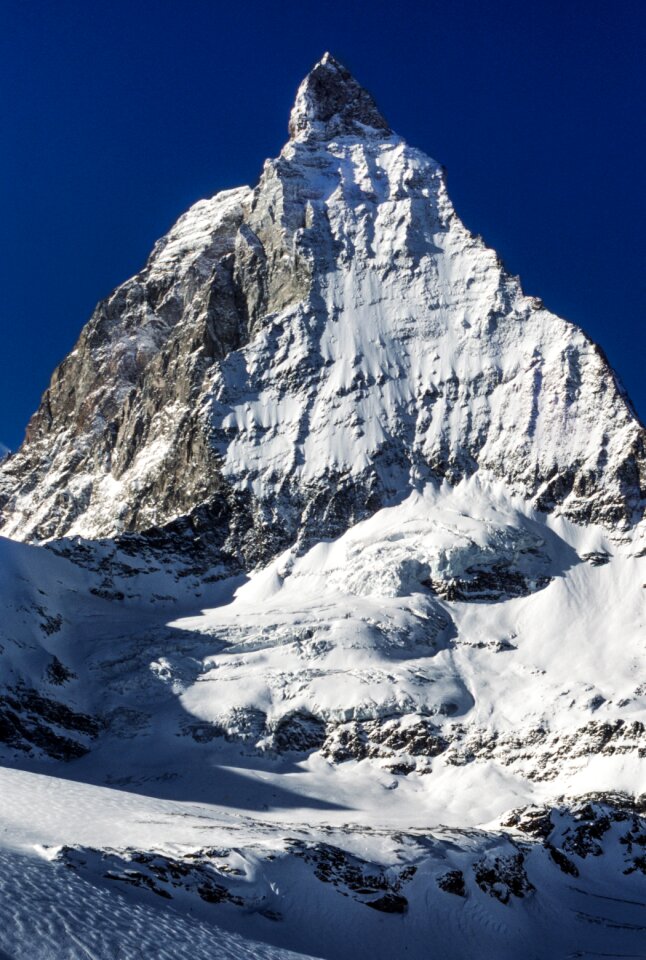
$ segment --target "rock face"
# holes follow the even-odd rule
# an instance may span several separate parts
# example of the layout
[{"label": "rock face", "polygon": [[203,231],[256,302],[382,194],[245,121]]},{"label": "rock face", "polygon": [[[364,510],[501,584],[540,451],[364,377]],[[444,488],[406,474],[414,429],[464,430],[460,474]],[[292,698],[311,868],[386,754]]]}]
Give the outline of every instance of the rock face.
[{"label": "rock face", "polygon": [[456,482],[477,472],[500,480],[545,512],[556,511],[577,522],[598,522],[621,536],[641,521],[646,493],[645,433],[602,353],[577,327],[549,313],[536,299],[524,296],[517,279],[508,275],[494,252],[461,224],[447,195],[442,168],[391,131],[369,95],[340,64],[326,54],[300,86],[290,121],[291,138],[277,159],[267,162],[257,187],[227,191],[193,206],[157,245],[143,270],[98,306],[74,349],[54,374],[20,450],[0,466],[0,507],[5,535],[36,542],[64,536],[108,537],[178,524],[210,541],[213,554],[228,566],[248,568],[266,561],[290,544],[337,534],[423,483]]},{"label": "rock face", "polygon": [[299,88],[289,122],[289,131],[291,139],[306,141],[320,140],[326,143],[339,136],[360,136],[368,132],[378,132],[389,137],[392,132],[379,111],[371,95],[357,83],[348,70],[327,52],[305,79]]},{"label": "rock face", "polygon": [[233,280],[232,259],[235,233],[241,221],[241,204],[250,192],[240,189],[197,204],[156,247],[144,271],[99,305],[72,352],[56,371],[40,406],[29,425],[22,449],[7,464],[3,485],[5,505],[13,510],[12,533],[42,539],[73,531],[96,535],[141,529],[187,513],[212,495],[218,484],[215,460],[200,420],[199,399],[206,370],[244,340]]}]

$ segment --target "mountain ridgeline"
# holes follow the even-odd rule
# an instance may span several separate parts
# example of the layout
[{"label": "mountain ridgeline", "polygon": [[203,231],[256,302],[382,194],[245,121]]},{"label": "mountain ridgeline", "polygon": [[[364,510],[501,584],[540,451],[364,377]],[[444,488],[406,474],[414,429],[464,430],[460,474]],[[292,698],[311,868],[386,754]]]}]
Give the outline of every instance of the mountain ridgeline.
[{"label": "mountain ridgeline", "polygon": [[642,520],[646,498],[646,435],[602,352],[579,328],[551,314],[506,271],[495,253],[463,226],[449,201],[442,167],[393,132],[370,96],[334,58],[327,54],[302,82],[289,121],[290,139],[277,159],[267,161],[257,186],[225,191],[194,205],[156,245],[143,270],[99,304],[71,353],[57,369],[17,453],[0,465],[0,513],[3,534],[34,543],[71,536],[92,539],[153,531],[197,535],[226,569],[248,569],[264,563],[295,542],[305,547],[316,538],[338,536],[359,520],[428,483],[456,483],[477,473],[496,479],[546,513],[556,512],[580,524],[599,523],[624,540]]}]

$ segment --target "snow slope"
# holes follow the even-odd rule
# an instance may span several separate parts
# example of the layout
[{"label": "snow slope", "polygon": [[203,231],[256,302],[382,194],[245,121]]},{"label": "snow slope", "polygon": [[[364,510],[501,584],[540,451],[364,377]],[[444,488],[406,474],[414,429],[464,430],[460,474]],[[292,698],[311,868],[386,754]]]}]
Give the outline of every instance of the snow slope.
[{"label": "snow slope", "polygon": [[[645,821],[627,807],[601,807],[597,802],[579,804],[572,813],[558,808],[549,814],[539,807],[504,828],[463,832],[441,828],[387,832],[368,824],[337,829],[293,818],[288,835],[267,816],[254,820],[204,805],[170,803],[94,787],[70,788],[70,782],[31,774],[1,773],[3,796],[16,808],[22,805],[31,813],[31,827],[14,829],[13,847],[0,853],[1,955],[16,958],[93,958],[272,957],[323,957],[336,960],[406,955],[460,960],[475,957],[643,956],[644,877],[633,868],[625,839],[638,837]],[[535,831],[548,829],[557,846],[542,844]],[[85,825],[80,834],[69,824],[71,811]],[[75,848],[58,846],[67,837],[75,837]],[[218,882],[211,884],[206,893],[207,869]],[[140,848],[122,846],[134,836]],[[96,845],[79,847],[79,836]],[[153,854],[139,854],[142,845]]]},{"label": "snow slope", "polygon": [[[596,728],[620,723],[622,750],[636,750],[644,732],[632,723],[644,720],[645,559],[611,554],[604,531],[542,517],[517,500],[511,502],[501,485],[492,488],[473,478],[453,488],[430,488],[374,515],[332,543],[319,543],[301,557],[290,550],[240,588],[232,605],[176,622],[174,626],[212,634],[215,652],[202,662],[200,675],[180,695],[186,710],[230,732],[259,723],[258,742],[262,745],[287,737],[286,721],[304,714],[324,719],[328,725],[319,745],[333,757],[338,741],[358,733],[364,724],[398,726],[424,720],[449,745],[434,761],[409,759],[413,766],[444,779],[449,797],[459,793],[449,782],[474,751],[531,780],[558,779],[551,789],[567,789],[568,777],[589,765]],[[611,759],[606,775],[595,754],[597,789],[616,788],[619,771]],[[645,786],[638,759],[632,757],[631,783]],[[383,746],[384,764],[391,765],[394,752]],[[452,802],[442,798],[443,817],[450,816]],[[584,556],[609,560],[599,565],[581,560]],[[460,808],[456,822],[464,822],[467,812]]]},{"label": "snow slope", "polygon": [[[292,549],[245,581],[214,581],[137,561],[138,568],[104,545],[94,562],[56,555],[50,549],[3,541],[4,569],[14,573],[3,585],[5,682],[23,692],[23,729],[36,735],[4,746],[1,882],[6,922],[0,948],[19,958],[35,902],[48,901],[41,957],[146,956],[157,944],[180,958],[186,936],[195,939],[194,955],[281,956],[287,948],[307,957],[394,956],[406,945],[412,956],[491,957],[590,955],[608,951],[638,957],[644,929],[643,798],[646,791],[644,736],[644,560],[611,545],[604,531],[546,518],[518,499],[473,477],[455,487],[428,488],[301,555]],[[97,723],[88,736],[41,706],[45,698]],[[70,760],[42,730],[81,744]],[[490,596],[497,583],[519,595]],[[40,621],[27,604],[37,596]],[[24,695],[28,683],[42,700]],[[485,576],[494,564],[499,582]],[[550,835],[569,824],[555,843]]]}]

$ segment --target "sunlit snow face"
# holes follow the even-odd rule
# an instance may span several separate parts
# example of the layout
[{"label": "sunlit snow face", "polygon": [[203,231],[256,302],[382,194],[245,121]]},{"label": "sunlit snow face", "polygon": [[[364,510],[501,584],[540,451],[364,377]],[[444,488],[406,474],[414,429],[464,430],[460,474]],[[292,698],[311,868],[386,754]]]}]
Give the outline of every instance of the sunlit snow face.
[{"label": "sunlit snow face", "polygon": [[[524,598],[540,590],[578,561],[575,551],[544,523],[490,488],[485,495],[476,478],[455,488],[430,486],[366,520],[333,542],[319,542],[303,555],[291,549],[239,589],[235,603],[212,615],[209,628],[220,650],[204,662],[204,683],[194,684],[181,695],[185,708],[199,717],[217,722],[236,736],[257,736],[267,721],[270,728],[283,716],[304,710],[338,723],[415,712],[425,716],[463,717],[473,706],[473,697],[453,663],[450,651],[458,638],[454,605],[499,605],[510,598]],[[494,637],[501,650],[510,642]]]},{"label": "sunlit snow face", "polygon": [[289,566],[289,576],[284,585],[285,591],[297,590],[324,574],[326,590],[366,597],[398,598],[429,594],[453,600],[495,601],[529,594],[542,587],[576,561],[575,553],[546,525],[514,508],[510,502],[502,502],[497,506],[483,498],[477,482],[471,481],[451,492],[429,485],[420,493],[412,494],[399,505],[384,509],[349,531],[332,545],[320,544]]}]

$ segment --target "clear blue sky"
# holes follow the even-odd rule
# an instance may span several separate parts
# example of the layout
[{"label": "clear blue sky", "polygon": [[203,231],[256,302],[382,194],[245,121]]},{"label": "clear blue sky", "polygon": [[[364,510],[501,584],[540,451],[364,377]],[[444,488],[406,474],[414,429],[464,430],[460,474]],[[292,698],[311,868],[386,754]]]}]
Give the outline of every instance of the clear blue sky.
[{"label": "clear blue sky", "polygon": [[646,4],[641,0],[370,0],[264,1],[256,0],[111,0],[104,4],[75,0],[2,0],[0,7],[0,185],[2,208],[0,223],[1,340],[0,439],[15,449],[54,367],[71,347],[97,301],[141,266],[154,242],[193,201],[223,188],[256,181],[264,159],[277,153],[285,139],[288,114],[298,82],[326,49],[333,51],[374,95],[393,128],[448,167],[450,193],[464,222],[497,249],[510,269],[521,276],[526,292],[542,297],[551,309],[578,323],[603,346],[644,419],[646,415],[644,295]]}]

